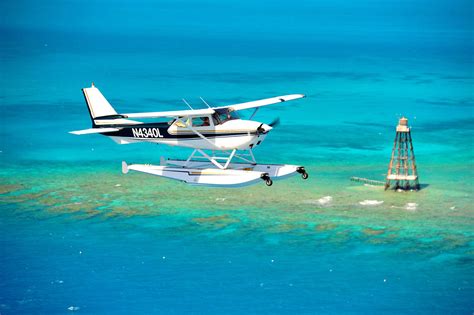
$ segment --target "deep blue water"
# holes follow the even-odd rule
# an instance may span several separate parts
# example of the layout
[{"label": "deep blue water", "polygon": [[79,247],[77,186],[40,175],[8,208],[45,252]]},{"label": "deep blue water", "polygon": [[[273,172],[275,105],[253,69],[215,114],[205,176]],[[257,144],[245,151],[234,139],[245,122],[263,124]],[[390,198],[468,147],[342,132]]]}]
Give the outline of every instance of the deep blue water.
[{"label": "deep blue water", "polygon": [[[0,35],[0,105],[0,314],[45,314],[68,313],[70,305],[87,314],[192,314],[298,313],[307,314],[468,314],[474,312],[474,214],[472,209],[474,140],[473,10],[471,1],[278,1],[270,3],[201,1],[176,1],[53,1],[42,3],[23,1],[1,3]],[[282,123],[254,153],[260,161],[307,165],[311,180],[289,179],[270,188],[254,187],[235,190],[199,188],[134,174],[120,176],[120,161],[156,163],[160,156],[185,156],[189,151],[150,145],[120,146],[99,136],[76,137],[66,132],[91,127],[81,90],[93,81],[119,112],[157,111],[187,108],[180,100],[185,97],[194,107],[203,107],[199,95],[215,106],[292,93],[306,93],[305,99],[260,110],[255,119],[267,122],[279,116]],[[386,169],[397,121],[404,114],[411,122],[421,181],[427,188],[416,194],[386,193],[348,183],[348,176],[362,176],[381,179]],[[358,203],[365,199],[385,200],[380,207],[363,207]],[[416,211],[406,211],[406,203],[418,203]],[[333,196],[330,204],[318,203],[323,196]]]},{"label": "deep blue water", "polygon": [[[472,261],[456,262],[448,269],[438,260],[423,261],[427,257],[417,254],[399,254],[399,248],[381,248],[375,245],[361,246],[359,237],[341,244],[326,241],[325,236],[318,239],[290,234],[284,236],[285,240],[277,241],[257,232],[240,232],[229,235],[210,235],[203,231],[188,232],[169,217],[128,220],[97,220],[75,221],[60,216],[46,220],[31,220],[25,216],[22,223],[10,219],[2,220],[2,258],[3,270],[9,270],[2,277],[2,302],[12,308],[4,308],[5,313],[21,311],[28,313],[62,313],[67,305],[78,305],[84,313],[245,313],[393,313],[401,314],[438,313],[463,313],[471,302],[467,276],[471,269]],[[4,212],[12,211],[7,207]]]}]

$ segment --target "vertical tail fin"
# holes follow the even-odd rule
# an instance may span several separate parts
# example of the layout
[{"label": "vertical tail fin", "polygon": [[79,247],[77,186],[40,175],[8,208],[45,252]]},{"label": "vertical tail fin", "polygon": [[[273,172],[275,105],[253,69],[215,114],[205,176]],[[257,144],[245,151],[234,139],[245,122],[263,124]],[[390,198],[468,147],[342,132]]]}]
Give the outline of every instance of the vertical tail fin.
[{"label": "vertical tail fin", "polygon": [[94,128],[96,125],[95,118],[107,116],[117,115],[117,113],[114,109],[102,94],[92,83],[91,87],[82,89],[85,99],[86,103],[88,107],[92,122]]}]

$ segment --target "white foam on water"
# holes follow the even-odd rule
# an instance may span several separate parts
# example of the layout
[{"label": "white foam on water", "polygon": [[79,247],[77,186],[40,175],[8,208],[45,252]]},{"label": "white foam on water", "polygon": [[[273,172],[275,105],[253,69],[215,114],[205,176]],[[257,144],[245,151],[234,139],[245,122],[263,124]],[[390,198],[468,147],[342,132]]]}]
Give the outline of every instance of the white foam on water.
[{"label": "white foam on water", "polygon": [[225,198],[219,198],[219,197],[214,200],[219,201],[224,201],[227,199]]},{"label": "white foam on water", "polygon": [[417,210],[418,204],[416,203],[410,202],[412,203],[407,203],[404,208],[407,210],[408,210],[412,211]]},{"label": "white foam on water", "polygon": [[323,197],[318,199],[317,201],[319,204],[324,205],[330,203],[333,199],[333,197],[331,196],[325,196]]},{"label": "white foam on water", "polygon": [[364,200],[359,202],[360,205],[369,206],[373,206],[380,205],[384,203],[384,201],[374,200]]},{"label": "white foam on water", "polygon": [[315,199],[303,200],[303,203],[307,204],[320,205],[326,205],[330,203],[333,199],[333,197],[331,196],[325,196],[318,199],[314,200]]}]

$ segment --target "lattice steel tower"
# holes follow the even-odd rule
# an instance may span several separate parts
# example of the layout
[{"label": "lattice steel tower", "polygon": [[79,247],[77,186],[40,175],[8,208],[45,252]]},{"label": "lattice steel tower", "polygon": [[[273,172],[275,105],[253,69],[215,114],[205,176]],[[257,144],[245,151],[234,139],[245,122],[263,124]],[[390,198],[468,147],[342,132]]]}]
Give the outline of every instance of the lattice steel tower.
[{"label": "lattice steel tower", "polygon": [[412,189],[417,190],[420,188],[417,171],[411,134],[407,118],[403,117],[399,119],[399,123],[396,129],[396,133],[387,175],[386,179],[385,190],[391,187],[393,181],[395,189],[403,189],[407,190]]}]

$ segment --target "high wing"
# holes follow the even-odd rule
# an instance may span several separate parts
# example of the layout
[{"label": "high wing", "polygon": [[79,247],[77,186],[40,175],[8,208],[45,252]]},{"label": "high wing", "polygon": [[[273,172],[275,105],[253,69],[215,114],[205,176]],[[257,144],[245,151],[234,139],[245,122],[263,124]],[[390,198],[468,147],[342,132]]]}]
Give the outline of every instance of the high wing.
[{"label": "high wing", "polygon": [[191,110],[170,111],[158,112],[131,113],[121,114],[124,118],[149,118],[172,117],[187,117],[207,115],[212,115],[216,109],[223,109],[227,108],[235,111],[259,107],[298,99],[306,97],[302,94],[293,94],[291,95],[287,95],[270,98],[254,101],[237,104],[216,107],[203,109]]},{"label": "high wing", "polygon": [[224,106],[212,108],[215,109],[222,109],[227,108],[235,111],[259,107],[284,102],[298,99],[306,97],[302,94],[290,94],[292,95],[287,95],[274,97],[260,100],[242,103]]},{"label": "high wing", "polygon": [[208,109],[186,110],[173,111],[153,112],[136,113],[120,114],[126,118],[149,118],[172,117],[187,117],[207,115],[213,114],[215,112],[214,109],[206,108]]}]

